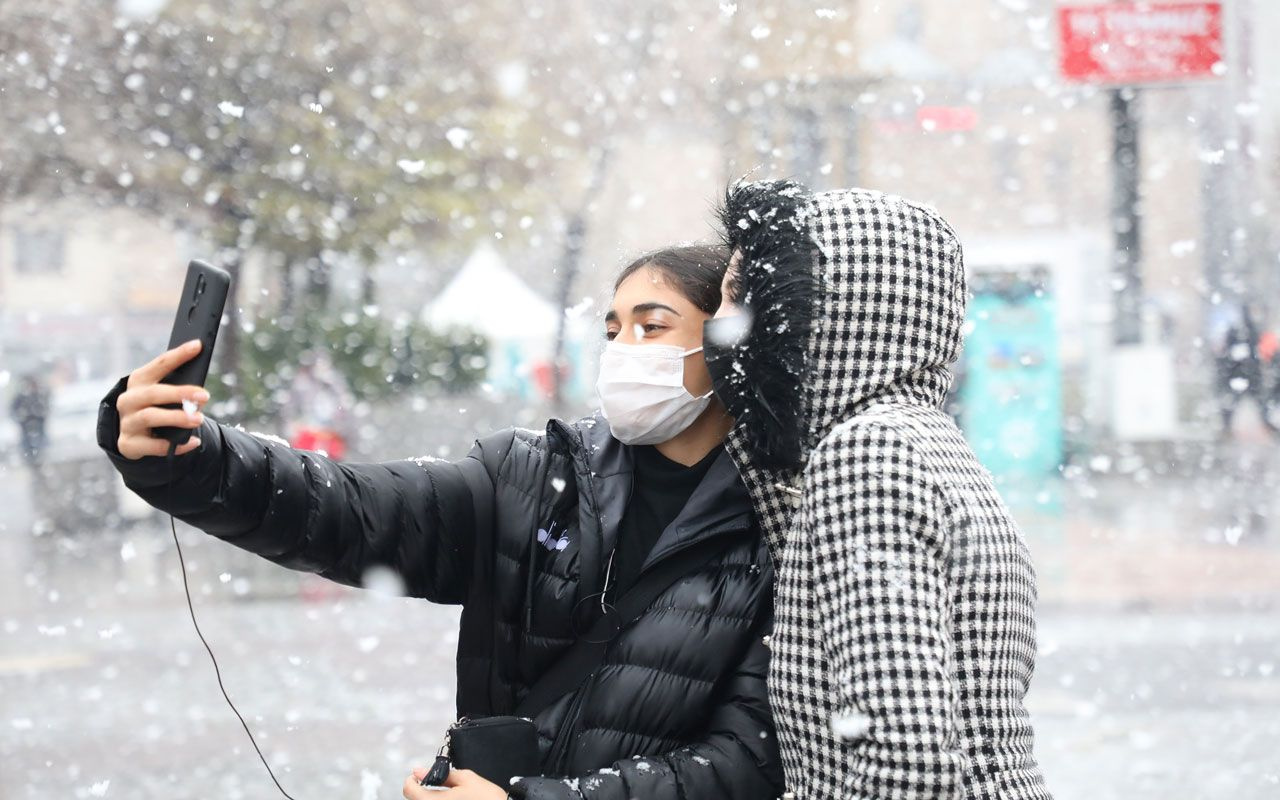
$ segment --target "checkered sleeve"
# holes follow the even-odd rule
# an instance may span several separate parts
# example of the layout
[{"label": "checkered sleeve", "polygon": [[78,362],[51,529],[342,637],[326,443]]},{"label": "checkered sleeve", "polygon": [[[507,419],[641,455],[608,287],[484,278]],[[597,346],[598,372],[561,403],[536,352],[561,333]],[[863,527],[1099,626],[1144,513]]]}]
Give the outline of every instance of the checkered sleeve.
[{"label": "checkered sleeve", "polygon": [[906,435],[886,423],[863,421],[838,428],[821,443],[811,460],[805,514],[808,523],[816,606],[838,682],[831,728],[844,744],[844,796],[852,798],[961,798],[968,764],[959,737],[947,570],[948,548],[944,507],[936,480]]}]

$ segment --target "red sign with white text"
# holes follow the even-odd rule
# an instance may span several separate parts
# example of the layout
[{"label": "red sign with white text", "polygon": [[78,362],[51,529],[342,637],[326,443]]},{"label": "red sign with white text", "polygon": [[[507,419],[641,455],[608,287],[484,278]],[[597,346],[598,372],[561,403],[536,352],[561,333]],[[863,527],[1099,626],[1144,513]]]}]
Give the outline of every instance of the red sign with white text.
[{"label": "red sign with white text", "polygon": [[1134,2],[1068,6],[1058,9],[1062,74],[1067,80],[1084,83],[1121,84],[1155,83],[1217,77],[1225,73],[1221,2],[1154,3]]}]

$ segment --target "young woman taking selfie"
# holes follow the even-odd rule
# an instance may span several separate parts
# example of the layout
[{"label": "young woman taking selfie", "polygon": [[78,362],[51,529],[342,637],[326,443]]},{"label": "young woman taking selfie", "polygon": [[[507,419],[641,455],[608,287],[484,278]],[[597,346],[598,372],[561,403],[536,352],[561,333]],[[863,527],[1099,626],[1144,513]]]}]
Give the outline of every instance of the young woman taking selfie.
[{"label": "young woman taking selfie", "polygon": [[[357,587],[374,566],[396,570],[410,596],[463,607],[457,663],[459,717],[514,715],[563,654],[590,631],[602,650],[599,666],[530,715],[536,728],[538,773],[501,787],[465,769],[452,769],[446,783],[454,800],[473,798],[775,798],[782,792],[782,772],[765,686],[773,572],[743,483],[722,444],[733,422],[715,395],[701,351],[704,322],[716,312],[728,257],[721,247],[679,247],[651,253],[622,270],[604,325],[607,341],[598,381],[602,413],[574,422],[550,421],[543,433],[511,429],[483,437],[461,461],[408,460],[371,464],[342,464],[163,405],[209,401],[201,387],[164,385],[159,380],[197,353],[198,343],[170,350],[122,380],[102,402],[97,436],[128,486],[151,504],[216,537],[284,566]],[[693,553],[704,553],[629,619],[617,612],[628,592]],[[194,438],[167,460],[168,442],[150,435],[161,425],[194,429]],[[418,769],[403,787],[406,798],[437,796],[418,784],[426,772]]]}]

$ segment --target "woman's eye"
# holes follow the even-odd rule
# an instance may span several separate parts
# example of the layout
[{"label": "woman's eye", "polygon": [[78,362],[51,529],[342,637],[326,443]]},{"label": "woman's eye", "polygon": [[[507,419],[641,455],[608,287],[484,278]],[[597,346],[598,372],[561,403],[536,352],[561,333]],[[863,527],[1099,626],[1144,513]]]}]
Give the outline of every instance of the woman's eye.
[{"label": "woman's eye", "polygon": [[647,333],[653,333],[661,331],[666,329],[666,326],[652,323],[644,325],[644,331]]},{"label": "woman's eye", "polygon": [[605,332],[605,336],[606,340],[611,341],[615,339],[618,335],[618,331],[609,330]]}]

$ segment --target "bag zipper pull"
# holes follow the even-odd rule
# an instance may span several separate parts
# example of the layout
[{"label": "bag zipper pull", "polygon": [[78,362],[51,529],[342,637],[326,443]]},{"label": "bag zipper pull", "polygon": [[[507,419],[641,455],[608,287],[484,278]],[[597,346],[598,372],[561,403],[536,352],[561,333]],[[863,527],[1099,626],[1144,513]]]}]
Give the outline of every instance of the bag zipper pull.
[{"label": "bag zipper pull", "polygon": [[447,778],[451,768],[451,758],[445,753],[450,750],[451,733],[454,727],[467,719],[465,717],[457,723],[453,723],[446,732],[444,742],[441,746],[431,767],[420,783],[421,786],[442,786]]},{"label": "bag zipper pull", "polygon": [[431,768],[421,782],[420,786],[431,786],[433,787],[442,786],[447,779],[451,768],[450,758],[440,753],[436,758]]}]

